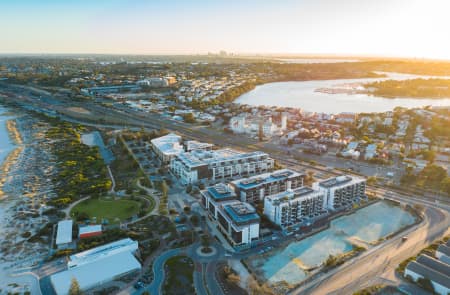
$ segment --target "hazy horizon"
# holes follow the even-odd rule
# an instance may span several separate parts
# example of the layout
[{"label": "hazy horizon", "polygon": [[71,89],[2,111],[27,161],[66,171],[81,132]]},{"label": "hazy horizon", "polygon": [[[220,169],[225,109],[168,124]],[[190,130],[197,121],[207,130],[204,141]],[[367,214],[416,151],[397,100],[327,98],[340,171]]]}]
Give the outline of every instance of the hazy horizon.
[{"label": "hazy horizon", "polygon": [[237,0],[227,1],[213,0],[173,1],[109,0],[89,1],[85,0],[73,1],[54,0],[34,1],[28,0],[0,1],[0,9],[5,13],[0,20],[0,54],[12,55],[17,54],[62,54],[167,55],[201,55],[210,52],[216,53],[222,50],[241,55],[284,55],[346,57],[382,57],[403,58],[450,59],[450,43],[445,37],[450,26],[450,19],[446,17],[450,4],[443,0],[420,1],[390,0],[375,1],[367,0],[333,0],[299,1],[288,0],[283,2],[250,0],[243,3]]}]

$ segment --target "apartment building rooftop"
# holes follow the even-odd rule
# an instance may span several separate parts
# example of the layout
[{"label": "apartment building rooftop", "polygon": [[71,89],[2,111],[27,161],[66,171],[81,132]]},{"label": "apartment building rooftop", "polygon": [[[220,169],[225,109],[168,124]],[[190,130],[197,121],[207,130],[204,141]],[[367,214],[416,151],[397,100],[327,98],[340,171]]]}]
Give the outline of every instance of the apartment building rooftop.
[{"label": "apartment building rooftop", "polygon": [[270,183],[291,177],[295,177],[300,176],[304,174],[288,169],[281,169],[283,170],[278,170],[274,172],[262,174],[247,178],[238,180],[232,182],[235,186],[244,189],[248,189],[256,187],[266,183]]},{"label": "apartment building rooftop", "polygon": [[240,152],[235,150],[229,149],[222,149],[218,150],[207,151],[203,150],[195,150],[190,152],[182,153],[178,155],[178,160],[182,161],[186,165],[190,167],[195,167],[212,164],[212,163],[226,161],[234,161],[245,160],[254,157],[263,156],[267,156],[269,155],[261,151],[249,152]]},{"label": "apartment building rooftop", "polygon": [[206,188],[206,190],[212,198],[216,201],[222,201],[231,200],[236,198],[236,195],[234,191],[227,185],[223,183],[220,183],[213,186]]},{"label": "apartment building rooftop", "polygon": [[319,182],[319,186],[327,188],[338,187],[344,185],[356,183],[362,181],[362,179],[357,177],[346,175],[343,175],[332,178]]},{"label": "apartment building rooftop", "polygon": [[290,190],[282,192],[272,195],[265,197],[269,200],[273,202],[285,202],[295,198],[304,197],[310,196],[319,193],[318,191],[311,189],[313,188],[303,186],[293,190]]},{"label": "apartment building rooftop", "polygon": [[252,223],[259,222],[260,218],[258,214],[256,213],[256,209],[249,204],[242,202],[238,201],[224,206],[224,210],[234,223],[238,225],[243,225]]}]

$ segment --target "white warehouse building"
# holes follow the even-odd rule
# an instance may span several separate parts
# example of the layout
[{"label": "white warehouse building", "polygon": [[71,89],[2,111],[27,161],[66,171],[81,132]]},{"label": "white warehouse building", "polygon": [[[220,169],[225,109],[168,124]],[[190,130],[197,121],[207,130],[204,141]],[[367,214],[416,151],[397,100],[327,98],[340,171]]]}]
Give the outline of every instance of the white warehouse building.
[{"label": "white warehouse building", "polygon": [[314,190],[308,187],[301,187],[294,190],[290,190],[266,197],[264,200],[264,214],[274,223],[284,228],[298,224],[315,217],[317,217],[327,213],[326,206],[326,201],[323,192]]},{"label": "white warehouse building", "polygon": [[274,166],[274,160],[270,158],[268,154],[260,151],[250,152],[241,152],[230,149],[221,149],[219,150],[196,150],[176,155],[171,161],[170,166],[171,171],[185,184],[195,183],[202,180],[219,181],[236,177],[244,177],[256,174],[267,172],[272,170]]},{"label": "white warehouse building", "polygon": [[50,277],[50,281],[57,295],[68,295],[72,278],[77,280],[82,291],[90,290],[99,287],[104,284],[118,279],[127,275],[131,275],[140,271],[141,266],[134,255],[138,246],[137,242],[127,238],[82,252],[72,255],[68,264],[68,269],[54,274]]},{"label": "white warehouse building", "polygon": [[339,176],[322,181],[313,183],[312,189],[320,191],[324,194],[326,201],[326,208],[332,210],[338,210],[343,209],[350,206],[361,199],[365,199],[366,197],[365,193],[366,183],[366,179],[354,176],[345,175]]}]

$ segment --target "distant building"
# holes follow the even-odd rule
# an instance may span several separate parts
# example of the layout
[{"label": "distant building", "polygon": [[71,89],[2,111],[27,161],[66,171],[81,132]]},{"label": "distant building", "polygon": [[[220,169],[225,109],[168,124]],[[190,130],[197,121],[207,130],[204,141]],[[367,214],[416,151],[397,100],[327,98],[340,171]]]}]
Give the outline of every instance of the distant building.
[{"label": "distant building", "polygon": [[353,123],[357,121],[358,117],[359,116],[355,113],[348,112],[344,112],[335,116],[335,118],[336,122],[343,123]]},{"label": "distant building", "polygon": [[64,220],[59,222],[58,223],[57,228],[56,241],[56,245],[58,249],[62,249],[66,248],[71,244],[72,240],[72,233],[73,221],[71,220]]},{"label": "distant building", "polygon": [[264,214],[274,223],[284,228],[298,224],[315,217],[317,217],[326,213],[326,200],[323,192],[316,191],[308,187],[301,187],[296,189],[283,192],[274,195],[268,196],[264,199]]},{"label": "distant building", "polygon": [[325,196],[327,205],[326,204],[327,209],[334,210],[339,210],[344,208],[351,207],[353,203],[366,198],[365,193],[366,183],[365,179],[354,176],[345,175],[328,179],[323,181],[313,183],[313,189],[323,192],[324,196]]},{"label": "distant building", "polygon": [[79,227],[79,235],[78,235],[80,239],[85,238],[91,237],[98,236],[102,234],[102,226],[100,225],[87,225],[89,226],[85,226]]},{"label": "distant building", "polygon": [[263,200],[265,196],[271,195],[288,190],[292,190],[302,186],[305,176],[305,174],[288,169],[283,169],[272,172],[258,175],[247,178],[232,181],[231,184],[234,188],[240,200],[244,202],[257,203]]},{"label": "distant building", "polygon": [[164,78],[156,77],[152,78],[150,78],[137,81],[136,84],[140,86],[148,87],[153,88],[158,88],[167,87],[170,85],[168,79]]},{"label": "distant building", "polygon": [[116,86],[103,86],[87,88],[84,88],[80,90],[83,94],[87,95],[98,96],[104,95],[112,93],[127,92],[135,92],[140,90],[140,87],[136,85],[118,85]]},{"label": "distant building", "polygon": [[270,158],[268,154],[259,151],[253,152],[241,152],[230,149],[221,149],[212,151],[198,150],[178,154],[171,160],[170,167],[171,171],[185,184],[198,182],[204,180],[221,181],[235,177],[244,177],[254,174],[267,172],[273,169],[274,165],[274,160]]},{"label": "distant building", "polygon": [[231,130],[235,133],[240,134],[242,133],[254,135],[258,134],[261,129],[265,137],[270,137],[277,134],[280,135],[287,129],[287,114],[282,112],[281,117],[281,124],[279,125],[275,124],[272,120],[272,116],[267,116],[251,115],[246,113],[242,113],[234,117],[230,118],[229,126]]},{"label": "distant building", "polygon": [[166,164],[177,155],[183,152],[183,147],[181,144],[182,137],[174,133],[170,133],[166,135],[158,138],[156,138],[151,140],[152,147],[155,153],[159,158],[163,164]]},{"label": "distant building", "polygon": [[127,238],[82,252],[70,256],[67,270],[54,274],[50,277],[50,281],[57,295],[67,295],[70,288],[72,278],[75,278],[78,282],[81,290],[85,292],[94,288],[99,287],[104,284],[128,275],[137,274],[140,272],[141,266],[133,254],[137,251],[138,247],[137,242]]},{"label": "distant building", "polygon": [[369,144],[366,148],[364,156],[365,160],[369,160],[373,158],[377,155],[377,145],[375,144]]}]

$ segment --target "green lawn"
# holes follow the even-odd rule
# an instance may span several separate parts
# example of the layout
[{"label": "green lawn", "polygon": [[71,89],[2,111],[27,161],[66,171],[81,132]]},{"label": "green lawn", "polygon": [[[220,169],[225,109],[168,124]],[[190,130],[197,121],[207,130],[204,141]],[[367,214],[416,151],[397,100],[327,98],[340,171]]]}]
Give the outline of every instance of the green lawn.
[{"label": "green lawn", "polygon": [[71,210],[70,215],[73,217],[75,212],[81,213],[82,212],[86,213],[90,218],[96,217],[98,223],[104,218],[108,219],[110,224],[114,223],[118,223],[117,218],[122,221],[138,213],[140,208],[140,203],[136,201],[125,199],[121,199],[117,200],[100,198],[98,199],[89,199],[78,204]]}]

